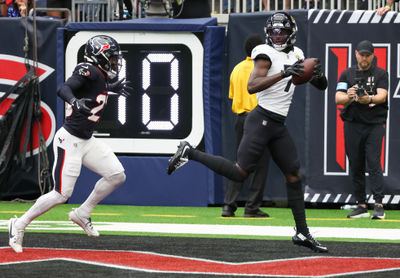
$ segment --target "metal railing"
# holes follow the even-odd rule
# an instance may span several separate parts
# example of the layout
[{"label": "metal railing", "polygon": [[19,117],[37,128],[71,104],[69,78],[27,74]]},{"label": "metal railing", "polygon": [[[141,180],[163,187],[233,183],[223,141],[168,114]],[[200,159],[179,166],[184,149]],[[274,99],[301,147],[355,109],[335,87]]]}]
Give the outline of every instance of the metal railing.
[{"label": "metal railing", "polygon": [[29,10],[29,16],[33,16],[34,11],[36,10],[36,12],[53,12],[51,11],[58,12],[64,12],[68,14],[67,19],[69,21],[73,20],[72,19],[71,12],[72,11],[66,8],[48,8],[36,7],[35,9],[33,8]]},{"label": "metal railing", "polygon": [[110,0],[72,0],[72,22],[97,22],[112,21],[114,16],[114,1]]},{"label": "metal railing", "polygon": [[[241,13],[256,12],[268,10],[313,9],[315,6],[317,9],[358,10],[375,10],[386,5],[388,0],[208,0],[211,11],[211,16],[217,17],[219,23],[227,23],[229,13]],[[61,8],[36,8],[38,12],[55,11],[64,11],[68,12],[68,21],[77,22],[88,22],[111,21],[119,19],[114,12],[118,9],[117,0],[72,0],[72,11]],[[142,17],[144,0],[131,0],[133,5],[133,12],[134,18],[138,18]],[[399,11],[399,2],[395,2],[392,7],[392,11]],[[32,15],[33,10],[29,10],[29,15]]]},{"label": "metal railing", "polygon": [[[322,0],[324,1],[317,0],[241,0],[209,0],[211,10],[213,14],[254,12],[266,10],[278,10],[301,9],[308,9],[316,7],[316,8],[321,9],[357,10],[360,9],[367,10],[373,10],[385,6],[388,2],[385,0],[367,0],[363,1],[359,0]],[[397,1],[392,7],[392,11],[399,11],[399,5]]]}]

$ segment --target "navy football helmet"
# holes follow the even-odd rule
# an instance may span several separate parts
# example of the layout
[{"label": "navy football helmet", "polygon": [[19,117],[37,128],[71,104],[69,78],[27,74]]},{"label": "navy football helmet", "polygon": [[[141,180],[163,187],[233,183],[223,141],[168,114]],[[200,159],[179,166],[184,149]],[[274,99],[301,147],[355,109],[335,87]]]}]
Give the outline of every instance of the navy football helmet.
[{"label": "navy football helmet", "polygon": [[296,41],[297,25],[293,17],[288,14],[284,12],[276,12],[267,20],[266,25],[264,29],[266,38],[266,43],[271,46],[275,48],[276,50],[281,51],[289,47],[292,47]]},{"label": "navy football helmet", "polygon": [[105,72],[110,79],[114,79],[118,74],[122,64],[121,61],[122,57],[119,45],[116,40],[109,36],[103,35],[100,35],[90,38],[86,44],[84,58]]}]

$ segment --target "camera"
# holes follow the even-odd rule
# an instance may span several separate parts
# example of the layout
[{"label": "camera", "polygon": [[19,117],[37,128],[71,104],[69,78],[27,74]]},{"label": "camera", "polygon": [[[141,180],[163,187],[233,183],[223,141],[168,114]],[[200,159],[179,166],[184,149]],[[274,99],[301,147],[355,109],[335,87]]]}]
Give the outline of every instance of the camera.
[{"label": "camera", "polygon": [[355,79],[357,87],[356,89],[356,93],[358,97],[360,97],[364,96],[366,89],[366,84],[367,80],[364,78],[363,71],[358,69],[357,69],[355,73]]}]

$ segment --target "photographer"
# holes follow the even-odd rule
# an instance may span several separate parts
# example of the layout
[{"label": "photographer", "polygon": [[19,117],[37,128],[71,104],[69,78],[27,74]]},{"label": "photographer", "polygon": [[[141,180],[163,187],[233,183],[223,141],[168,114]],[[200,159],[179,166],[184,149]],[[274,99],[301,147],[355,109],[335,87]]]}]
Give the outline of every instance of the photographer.
[{"label": "photographer", "polygon": [[372,219],[384,219],[385,215],[382,204],[383,192],[383,177],[381,163],[382,142],[385,132],[385,128],[388,106],[387,102],[388,88],[388,73],[384,70],[376,66],[372,63],[374,58],[374,48],[370,41],[365,40],[358,43],[355,53],[358,64],[343,71],[337,84],[335,100],[337,105],[345,106],[340,115],[344,123],[345,150],[349,159],[350,169],[354,190],[354,194],[358,205],[356,209],[347,215],[348,218],[361,218],[370,216],[366,202],[366,180],[365,175],[366,169],[369,174],[369,179],[375,203]]}]

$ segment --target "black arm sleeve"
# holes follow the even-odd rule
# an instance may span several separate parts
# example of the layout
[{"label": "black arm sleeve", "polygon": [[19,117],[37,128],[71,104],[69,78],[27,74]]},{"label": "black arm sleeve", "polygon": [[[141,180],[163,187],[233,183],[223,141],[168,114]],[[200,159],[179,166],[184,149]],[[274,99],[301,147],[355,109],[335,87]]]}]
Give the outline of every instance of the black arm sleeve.
[{"label": "black arm sleeve", "polygon": [[76,75],[72,75],[61,87],[57,94],[62,99],[70,104],[71,104],[71,100],[75,98],[74,94],[73,92],[78,89],[83,85],[85,81],[82,77]]},{"label": "black arm sleeve", "polygon": [[326,79],[325,75],[321,75],[321,76],[317,78],[314,78],[309,82],[318,89],[321,90],[325,90],[327,88],[328,84],[327,77]]}]

